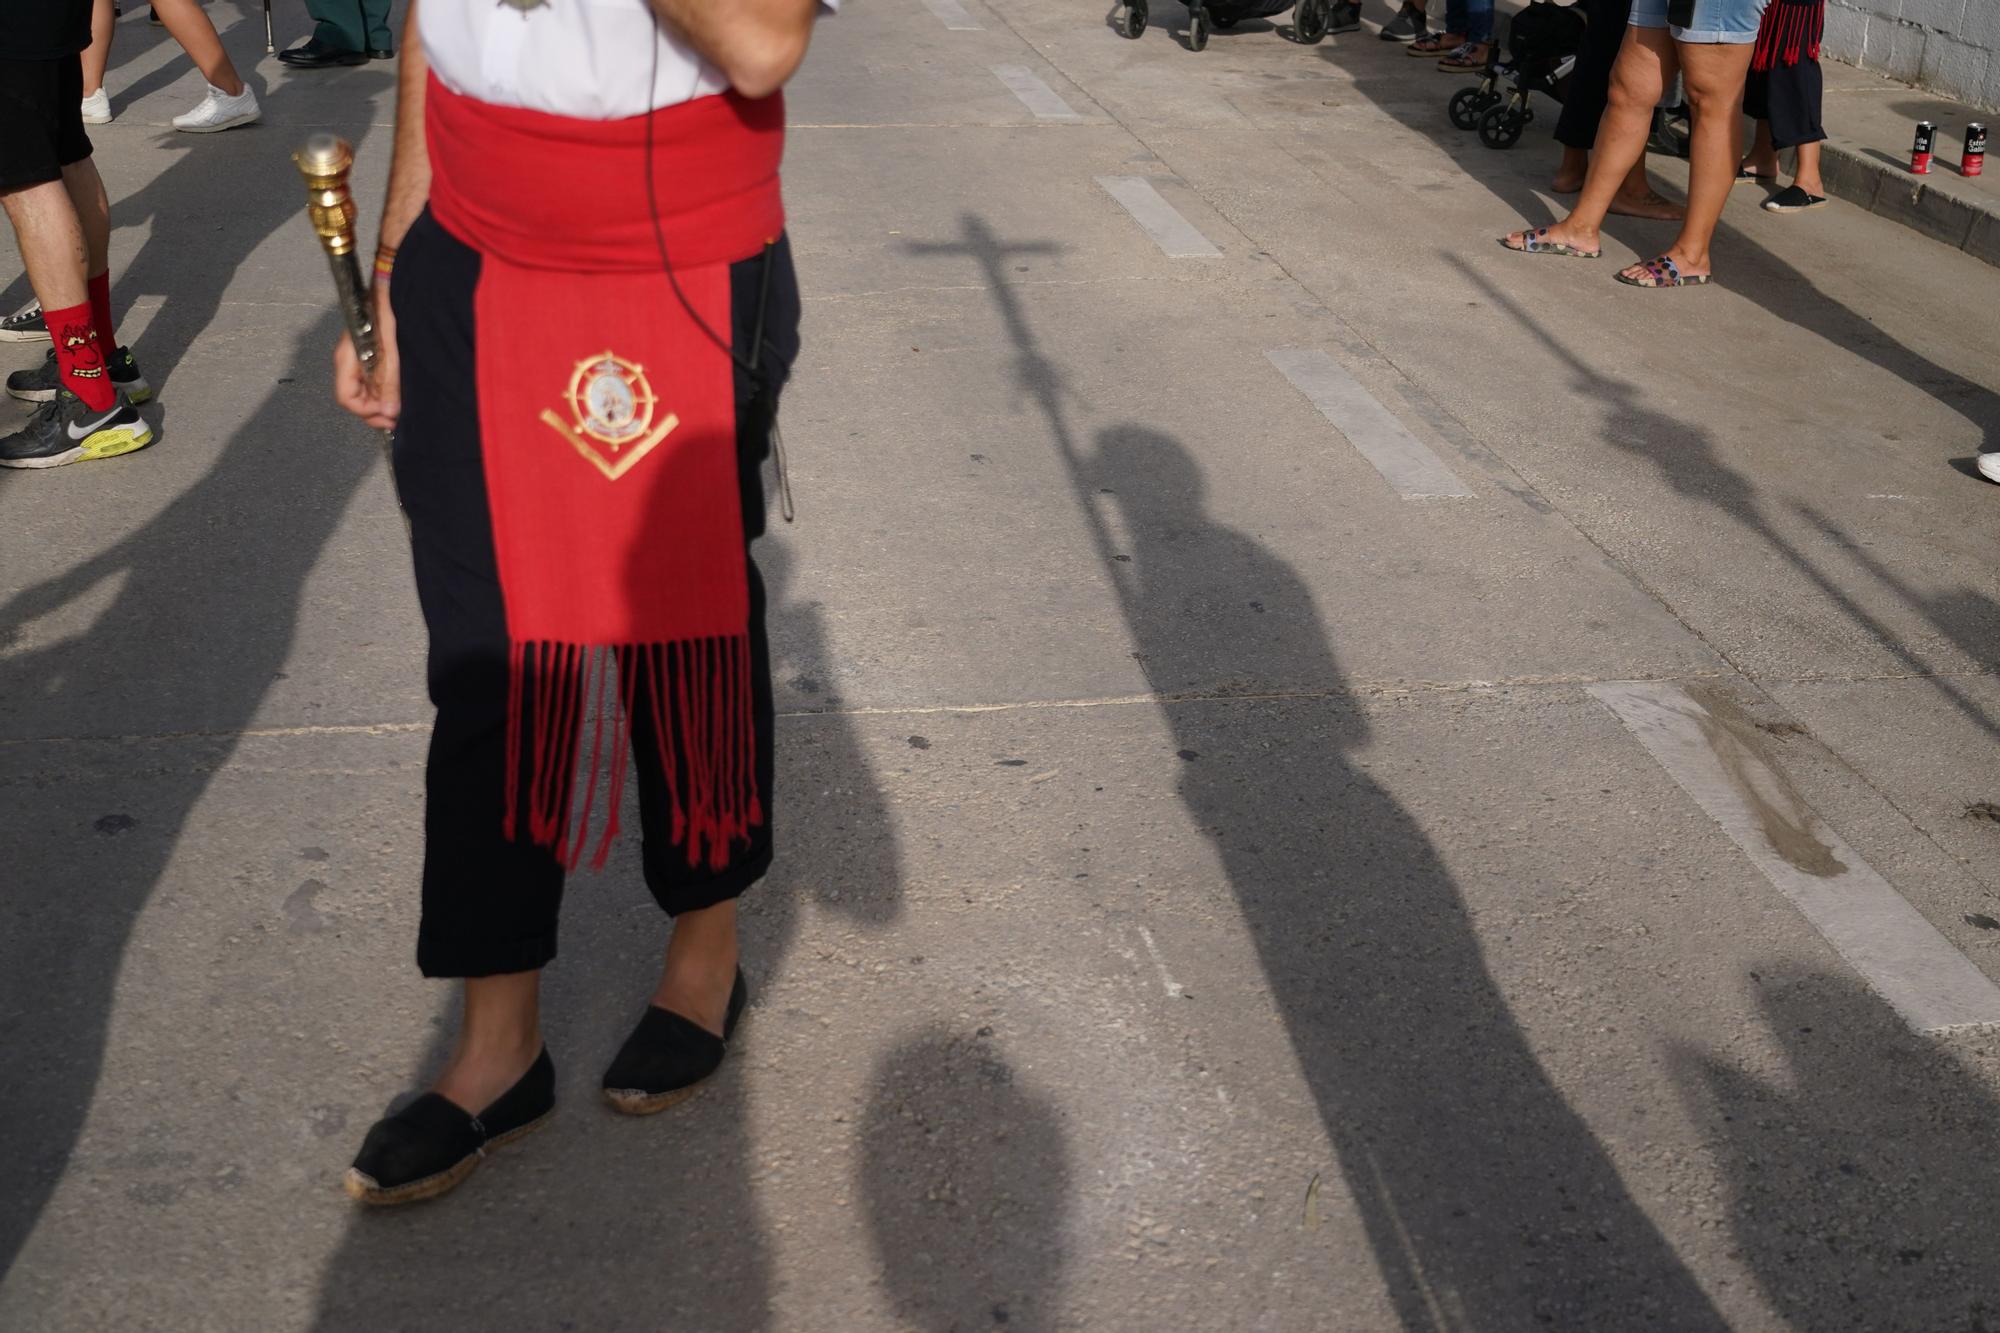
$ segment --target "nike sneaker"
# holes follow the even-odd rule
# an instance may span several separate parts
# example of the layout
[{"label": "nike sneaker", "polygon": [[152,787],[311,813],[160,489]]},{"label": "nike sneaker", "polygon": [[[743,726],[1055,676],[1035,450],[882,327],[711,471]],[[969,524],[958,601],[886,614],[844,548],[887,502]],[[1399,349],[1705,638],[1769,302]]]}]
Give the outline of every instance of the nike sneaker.
[{"label": "nike sneaker", "polygon": [[[21,401],[46,402],[53,400],[62,383],[54,350],[52,346],[39,367],[10,374],[6,381],[6,393]],[[129,401],[135,404],[146,402],[153,396],[153,391],[143,376],[129,347],[118,347],[110,360],[108,370],[113,387],[123,392]]]},{"label": "nike sneaker", "polygon": [[140,449],[152,442],[153,432],[121,392],[111,407],[101,412],[89,408],[72,391],[61,387],[53,400],[39,408],[20,431],[0,438],[0,467],[45,469],[85,460],[113,457]]}]

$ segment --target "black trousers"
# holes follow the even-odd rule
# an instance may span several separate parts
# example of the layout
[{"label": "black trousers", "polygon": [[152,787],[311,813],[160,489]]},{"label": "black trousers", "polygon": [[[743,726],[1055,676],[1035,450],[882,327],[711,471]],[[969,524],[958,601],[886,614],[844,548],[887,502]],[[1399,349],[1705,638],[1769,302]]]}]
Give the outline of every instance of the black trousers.
[{"label": "black trousers", "polygon": [[[11,192],[60,180],[63,168],[93,156],[80,111],[82,75],[80,54],[45,60],[0,60],[0,192]],[[11,5],[22,0],[0,0]]]},{"label": "black trousers", "polygon": [[[537,969],[554,957],[565,870],[549,850],[503,836],[509,665],[505,610],[498,577],[481,450],[473,310],[482,259],[425,213],[400,248],[391,289],[398,327],[403,403],[394,449],[394,470],[410,526],[417,591],[430,636],[428,684],[437,712],[428,759],[419,966],[426,976],[482,976]],[[766,526],[761,470],[779,390],[797,354],[800,302],[788,244],[782,240],[765,255],[732,268],[732,331],[735,347],[746,359],[757,330],[767,262],[771,265],[757,375],[736,368],[737,445],[748,571],[757,781],[766,821],[720,872],[689,864],[683,848],[673,845],[657,765],[637,763],[644,878],[658,904],[671,915],[735,898],[765,873],[772,855],[772,699],[763,585],[747,547]],[[633,717],[633,751],[644,756],[653,746],[650,717]]]},{"label": "black trousers", "polygon": [[1565,147],[1587,150],[1593,148],[1602,117],[1607,106],[1611,75],[1630,20],[1632,0],[1581,0],[1588,23],[1587,35],[1572,74],[1554,136]]},{"label": "black trousers", "polygon": [[1774,149],[1783,150],[1826,140],[1827,136],[1822,124],[1823,76],[1818,59],[1802,59],[1794,65],[1775,67],[1767,71],[1751,71],[1746,80],[1743,111],[1753,119],[1770,121]]}]

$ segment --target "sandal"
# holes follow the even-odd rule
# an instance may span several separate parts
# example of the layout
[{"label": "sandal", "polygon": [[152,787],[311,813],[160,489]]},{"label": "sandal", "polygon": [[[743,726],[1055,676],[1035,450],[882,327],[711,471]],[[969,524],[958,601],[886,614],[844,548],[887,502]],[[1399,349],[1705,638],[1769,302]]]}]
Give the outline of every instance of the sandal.
[{"label": "sandal", "polygon": [[1483,45],[1469,42],[1460,45],[1437,62],[1437,69],[1454,72],[1484,69],[1488,62],[1487,48]]},{"label": "sandal", "polygon": [[545,1048],[517,1083],[476,1116],[437,1092],[428,1092],[372,1126],[344,1180],[345,1191],[356,1201],[379,1206],[409,1203],[442,1195],[459,1185],[491,1150],[511,1142],[539,1126],[555,1109],[554,1067]]},{"label": "sandal", "polygon": [[[1584,259],[1595,259],[1601,256],[1601,249],[1587,251],[1566,243],[1544,241],[1549,229],[1544,226],[1513,234],[1499,239],[1499,243],[1505,248],[1518,253],[1539,254]],[[1520,243],[1514,243],[1518,235]]]},{"label": "sandal", "polygon": [[1436,56],[1451,50],[1458,43],[1447,43],[1444,33],[1432,33],[1415,39],[1406,49],[1406,54],[1413,57]]},{"label": "sandal", "polygon": [[602,1078],[605,1098],[613,1108],[627,1115],[649,1115],[661,1112],[693,1095],[700,1083],[714,1073],[726,1056],[727,1044],[747,1003],[747,985],[740,968],[736,975],[725,1018],[723,1034],[720,1038],[683,1015],[650,1005]]},{"label": "sandal", "polygon": [[1631,276],[1630,269],[1620,271],[1615,276],[1619,282],[1637,287],[1652,289],[1707,285],[1711,280],[1711,275],[1683,275],[1670,257],[1663,255],[1657,258],[1634,265],[1629,268],[1642,270],[1642,276]]},{"label": "sandal", "polygon": [[1734,180],[1735,184],[1753,183],[1768,184],[1775,182],[1778,173],[1756,173],[1745,167],[1740,166]]}]

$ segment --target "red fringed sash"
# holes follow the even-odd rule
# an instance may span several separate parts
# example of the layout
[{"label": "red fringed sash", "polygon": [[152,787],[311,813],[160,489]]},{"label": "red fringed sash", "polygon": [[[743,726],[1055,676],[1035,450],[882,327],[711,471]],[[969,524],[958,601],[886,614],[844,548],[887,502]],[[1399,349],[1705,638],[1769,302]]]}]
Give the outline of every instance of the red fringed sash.
[{"label": "red fringed sash", "polygon": [[[475,307],[480,424],[493,533],[511,644],[506,833],[515,838],[524,814],[527,834],[573,869],[585,853],[600,785],[609,811],[591,863],[601,867],[617,830],[627,750],[639,720],[670,803],[672,835],[690,861],[719,870],[764,817],[757,789],[747,591],[731,357],[703,328],[732,336],[730,263],[753,256],[783,228],[777,170],[782,148],[782,102],[713,97],[656,112],[650,119],[662,229],[688,313],[662,270],[645,188],[646,118],[596,123],[489,105],[452,93],[433,77],[427,97],[435,218],[483,255]],[[574,799],[579,759],[584,761],[581,802]]]},{"label": "red fringed sash", "polygon": [[1765,12],[1754,49],[1751,69],[1758,71],[1795,66],[1803,60],[1818,60],[1823,37],[1825,0],[1773,0]]}]

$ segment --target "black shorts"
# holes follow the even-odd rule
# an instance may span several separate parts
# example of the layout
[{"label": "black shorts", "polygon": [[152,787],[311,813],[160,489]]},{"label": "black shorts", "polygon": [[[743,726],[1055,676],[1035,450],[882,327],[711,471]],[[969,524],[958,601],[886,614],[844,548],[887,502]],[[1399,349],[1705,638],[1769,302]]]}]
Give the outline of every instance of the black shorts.
[{"label": "black shorts", "polygon": [[60,180],[63,168],[91,157],[93,151],[81,116],[82,82],[81,55],[72,55],[51,60],[0,60],[0,194]]},{"label": "black shorts", "polygon": [[1781,150],[1827,139],[1822,123],[1823,77],[1818,60],[1805,59],[1791,66],[1780,66],[1767,71],[1752,71],[1745,82],[1744,113],[1755,119],[1770,121],[1773,146]]}]

